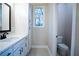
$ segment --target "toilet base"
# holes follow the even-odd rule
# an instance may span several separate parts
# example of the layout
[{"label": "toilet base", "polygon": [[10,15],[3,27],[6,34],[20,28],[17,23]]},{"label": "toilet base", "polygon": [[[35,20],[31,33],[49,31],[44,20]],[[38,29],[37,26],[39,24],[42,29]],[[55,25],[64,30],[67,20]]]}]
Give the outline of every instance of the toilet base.
[{"label": "toilet base", "polygon": [[68,53],[69,49],[67,45],[63,44],[58,44],[57,47],[57,53],[62,56],[68,56]]}]

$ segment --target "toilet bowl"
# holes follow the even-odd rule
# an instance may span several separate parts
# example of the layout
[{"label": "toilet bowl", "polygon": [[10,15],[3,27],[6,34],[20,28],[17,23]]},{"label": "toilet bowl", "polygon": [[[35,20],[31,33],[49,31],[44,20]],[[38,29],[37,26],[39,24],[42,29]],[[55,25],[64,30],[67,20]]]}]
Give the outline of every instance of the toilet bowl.
[{"label": "toilet bowl", "polygon": [[57,47],[57,51],[59,55],[63,56],[67,56],[68,54],[68,50],[69,50],[68,46],[62,43],[60,44],[58,44]]},{"label": "toilet bowl", "polygon": [[64,56],[68,55],[68,53],[69,49],[67,45],[63,43],[63,36],[58,36],[57,39],[57,53],[62,56]]}]

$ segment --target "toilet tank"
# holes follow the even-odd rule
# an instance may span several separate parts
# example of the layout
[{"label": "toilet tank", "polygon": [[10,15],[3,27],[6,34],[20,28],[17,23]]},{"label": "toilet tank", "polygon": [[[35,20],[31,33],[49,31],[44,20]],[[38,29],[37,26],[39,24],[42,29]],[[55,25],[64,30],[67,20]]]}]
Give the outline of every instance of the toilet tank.
[{"label": "toilet tank", "polygon": [[57,43],[59,43],[57,44],[62,43],[63,39],[63,36],[58,36],[57,39]]}]

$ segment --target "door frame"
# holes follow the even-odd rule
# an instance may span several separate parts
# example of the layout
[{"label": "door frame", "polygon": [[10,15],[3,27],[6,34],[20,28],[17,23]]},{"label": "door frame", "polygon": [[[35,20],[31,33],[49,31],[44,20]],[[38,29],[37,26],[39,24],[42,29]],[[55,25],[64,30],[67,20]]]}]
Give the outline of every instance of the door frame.
[{"label": "door frame", "polygon": [[71,41],[71,45],[70,56],[74,56],[75,45],[76,37],[76,10],[77,6],[75,2],[73,5],[73,9],[72,20],[72,32]]},{"label": "door frame", "polygon": [[[73,6],[72,4],[73,8],[72,19],[72,27],[71,40],[71,47],[70,52],[70,56],[74,56],[75,52],[74,54],[75,47],[76,35],[76,7],[77,9],[76,5],[77,7],[76,3],[73,3]],[[54,7],[57,7],[57,4],[55,4],[56,6]],[[56,41],[57,43],[57,38]],[[57,10],[56,9],[56,11],[57,11]],[[57,13],[56,12],[56,14],[57,14]],[[55,46],[55,48],[56,48],[56,47]],[[56,52],[57,52],[57,51],[56,50]]]}]

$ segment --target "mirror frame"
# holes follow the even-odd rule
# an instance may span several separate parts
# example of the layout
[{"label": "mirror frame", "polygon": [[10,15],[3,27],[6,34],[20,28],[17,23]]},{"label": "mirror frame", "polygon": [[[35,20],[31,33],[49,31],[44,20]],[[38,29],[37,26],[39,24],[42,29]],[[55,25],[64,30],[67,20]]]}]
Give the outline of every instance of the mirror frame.
[{"label": "mirror frame", "polygon": [[0,33],[5,32],[10,32],[11,30],[11,6],[9,4],[5,3],[4,4],[9,7],[9,30],[1,30]]}]

